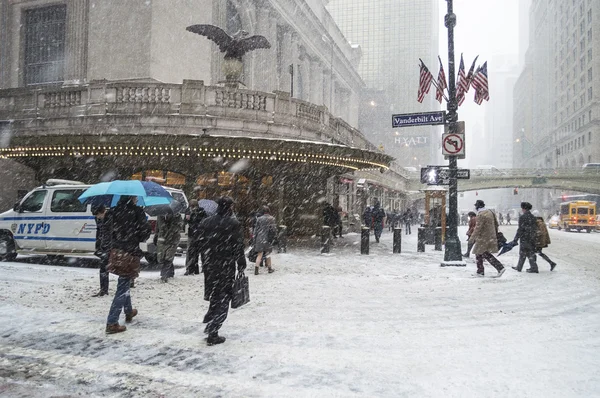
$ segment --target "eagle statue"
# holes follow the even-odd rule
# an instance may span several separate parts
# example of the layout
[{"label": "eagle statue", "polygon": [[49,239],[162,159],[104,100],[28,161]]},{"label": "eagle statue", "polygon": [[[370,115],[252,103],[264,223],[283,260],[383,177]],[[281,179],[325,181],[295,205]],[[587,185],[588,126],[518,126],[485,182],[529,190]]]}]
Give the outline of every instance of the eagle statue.
[{"label": "eagle statue", "polygon": [[221,52],[225,53],[224,60],[236,60],[242,63],[242,57],[248,52],[258,49],[267,49],[272,47],[265,37],[260,35],[256,35],[248,37],[248,32],[242,30],[236,33],[233,37],[228,34],[222,29],[214,25],[202,24],[187,26],[186,30],[206,37],[218,45]]}]

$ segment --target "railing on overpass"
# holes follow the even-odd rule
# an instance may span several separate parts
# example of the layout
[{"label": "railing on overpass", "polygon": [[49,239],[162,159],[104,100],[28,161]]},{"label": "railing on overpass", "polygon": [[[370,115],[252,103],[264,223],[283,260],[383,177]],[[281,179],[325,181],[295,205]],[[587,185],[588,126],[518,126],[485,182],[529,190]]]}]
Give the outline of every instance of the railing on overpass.
[{"label": "railing on overpass", "polygon": [[[459,191],[463,191],[511,187],[556,189],[578,191],[596,194],[600,192],[600,170],[586,170],[573,168],[569,169],[547,169],[533,168],[529,169],[471,169],[470,180],[458,180]],[[420,191],[427,185],[420,183],[420,172],[405,172],[408,177],[410,190],[415,191]]]}]

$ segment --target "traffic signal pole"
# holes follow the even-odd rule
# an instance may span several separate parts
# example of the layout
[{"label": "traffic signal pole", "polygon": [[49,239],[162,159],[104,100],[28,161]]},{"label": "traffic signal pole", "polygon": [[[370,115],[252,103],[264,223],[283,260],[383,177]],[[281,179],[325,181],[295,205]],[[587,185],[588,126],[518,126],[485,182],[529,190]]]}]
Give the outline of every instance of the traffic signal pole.
[{"label": "traffic signal pole", "polygon": [[[445,244],[444,262],[442,262],[441,266],[466,266],[462,256],[462,252],[460,240],[458,236],[458,200],[457,177],[457,156],[449,156],[449,203],[448,226]],[[447,0],[447,14],[445,17],[445,25],[448,30],[448,52],[449,100],[447,104],[447,121],[450,133],[457,133],[458,112],[457,114],[458,105],[456,95],[455,67],[454,44],[454,28],[456,25],[456,16],[453,12],[453,0]]]}]

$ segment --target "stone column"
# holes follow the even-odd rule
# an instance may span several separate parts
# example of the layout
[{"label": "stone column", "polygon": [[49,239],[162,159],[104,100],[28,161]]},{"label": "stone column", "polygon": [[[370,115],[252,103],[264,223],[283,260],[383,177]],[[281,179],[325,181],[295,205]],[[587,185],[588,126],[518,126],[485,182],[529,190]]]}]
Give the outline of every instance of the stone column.
[{"label": "stone column", "polygon": [[[265,52],[272,50],[270,49],[259,49],[251,52],[253,60],[253,66],[252,71],[254,84],[250,89],[261,91],[270,91],[266,89],[268,76],[271,65],[268,64],[268,59]],[[269,8],[262,4],[255,4],[255,10],[256,20],[255,31],[249,33],[252,35],[256,34],[261,35],[271,42],[270,31],[269,26],[270,22],[269,13]]]},{"label": "stone column", "polygon": [[318,105],[322,104],[323,97],[322,84],[322,78],[321,65],[319,61],[315,59],[310,59],[310,102]]},{"label": "stone column", "polygon": [[0,43],[4,43],[0,47],[0,88],[6,88],[10,87],[9,79],[10,81],[10,44],[11,42],[9,33],[10,31],[10,13],[11,8],[9,4],[9,0],[0,0]]},{"label": "stone column", "polygon": [[83,83],[87,76],[87,52],[88,48],[89,8],[89,0],[69,0],[67,4],[66,41],[66,51],[67,57],[65,67],[64,80],[78,80]]},{"label": "stone column", "polygon": [[289,72],[289,66],[293,64],[292,45],[292,32],[289,28],[284,31],[283,37],[283,42],[281,43],[282,49],[282,65],[281,72],[279,90],[286,92],[290,92],[291,84],[291,76]]}]

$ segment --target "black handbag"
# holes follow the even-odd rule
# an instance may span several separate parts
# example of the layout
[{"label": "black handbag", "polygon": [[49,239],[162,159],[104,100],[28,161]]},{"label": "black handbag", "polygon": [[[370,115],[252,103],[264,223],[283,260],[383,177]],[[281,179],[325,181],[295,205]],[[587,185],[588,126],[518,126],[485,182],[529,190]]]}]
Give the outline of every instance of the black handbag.
[{"label": "black handbag", "polygon": [[248,252],[247,257],[250,262],[255,263],[258,257],[258,252],[255,251],[253,246],[252,246]]},{"label": "black handbag", "polygon": [[231,303],[231,308],[238,308],[246,304],[250,301],[249,286],[249,281],[247,276],[245,276],[243,272],[239,272],[234,282],[233,291],[233,295]]}]

